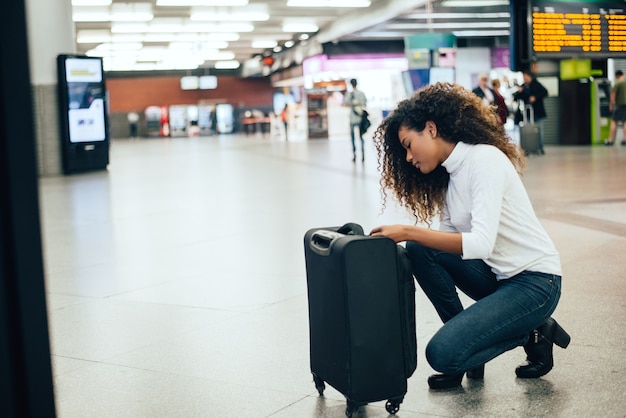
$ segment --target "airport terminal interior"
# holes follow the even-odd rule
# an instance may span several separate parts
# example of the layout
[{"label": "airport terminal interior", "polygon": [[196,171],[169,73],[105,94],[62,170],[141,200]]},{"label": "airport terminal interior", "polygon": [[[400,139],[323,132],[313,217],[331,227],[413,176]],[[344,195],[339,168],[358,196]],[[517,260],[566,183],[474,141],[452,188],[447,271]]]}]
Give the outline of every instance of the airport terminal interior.
[{"label": "airport terminal interior", "polygon": [[[412,217],[392,203],[382,212],[377,163],[369,132],[364,162],[352,163],[350,139],[286,141],[261,136],[225,135],[189,138],[113,139],[108,170],[39,179],[47,300],[57,416],[64,418],[105,417],[345,417],[346,402],[342,395],[329,386],[320,398],[310,373],[307,298],[303,238],[307,229],[358,222],[367,230],[385,223],[413,223]],[[461,389],[430,390],[425,379],[433,372],[424,357],[423,348],[442,323],[419,288],[416,292],[416,318],[418,341],[418,368],[408,382],[408,391],[396,417],[626,417],[626,262],[626,146],[547,146],[545,156],[529,155],[523,179],[538,216],[560,251],[564,272],[562,298],[553,316],[573,337],[568,349],[554,348],[555,368],[541,379],[517,379],[513,370],[526,359],[521,346],[487,363],[484,380],[463,380]],[[388,417],[383,401],[359,408],[358,417]]]},{"label": "airport terminal interior", "polygon": [[[621,134],[607,147],[610,85],[617,70],[626,70],[625,8],[621,1],[499,0],[473,11],[466,0],[375,0],[342,15],[340,1],[315,1],[302,13],[302,1],[218,1],[254,7],[268,17],[230,40],[236,65],[251,71],[247,78],[267,81],[266,96],[231,79],[245,72],[215,65],[234,57],[196,53],[211,37],[192,37],[191,6],[183,8],[177,0],[109,0],[104,8],[82,0],[15,0],[0,27],[0,55],[2,59],[0,111],[1,211],[4,235],[0,257],[2,312],[0,316],[0,363],[6,368],[0,392],[10,402],[8,416],[23,416],[10,409],[42,404],[25,395],[50,399],[48,378],[51,364],[55,415],[61,418],[330,418],[346,416],[346,398],[329,384],[321,397],[311,375],[307,281],[303,238],[308,229],[358,223],[367,231],[384,224],[412,224],[416,221],[393,200],[382,203],[379,165],[371,134],[396,103],[427,83],[448,80],[472,88],[482,73],[499,79],[510,100],[524,78],[519,70],[532,68],[546,86],[545,155],[530,154],[522,178],[537,215],[560,253],[563,270],[562,295],[553,317],[572,337],[567,349],[554,347],[554,370],[539,379],[517,379],[514,369],[527,358],[520,346],[486,363],[484,380],[462,380],[461,388],[430,390],[426,379],[434,372],[425,358],[424,347],[443,324],[419,286],[415,294],[418,365],[396,417],[626,417],[626,144]],[[364,159],[353,160],[344,95],[352,76],[367,95],[372,126],[365,136]],[[175,84],[140,84],[155,42],[184,46],[162,70]],[[30,162],[40,163],[30,191],[39,197],[43,272],[20,267],[39,264],[38,248],[14,243],[39,244],[35,222],[26,222],[27,190],[19,187]],[[561,10],[577,13],[575,30],[585,27],[583,43],[553,53],[565,30],[550,31]],[[320,20],[305,31],[302,21],[275,45],[251,48],[255,34],[267,34],[303,14]],[[271,124],[286,109],[289,135],[241,130],[247,112],[267,107],[253,123]],[[152,21],[141,35],[114,25],[117,12]],[[197,117],[173,134],[171,106],[193,107]],[[339,56],[359,54],[372,61],[370,67],[354,62],[348,74],[324,53]],[[383,400],[361,406],[354,417],[390,417]],[[91,58],[76,66],[72,50],[80,55],[94,49],[107,59]],[[512,141],[520,142],[512,107],[506,129]],[[23,283],[45,282],[46,319],[39,292]],[[80,14],[93,6],[101,9],[100,23]],[[199,23],[204,34],[218,10],[212,8]],[[531,39],[531,5],[536,8],[537,36]],[[84,166],[65,172],[69,154]],[[41,320],[36,327],[28,327],[24,311]],[[178,28],[165,42],[162,23]],[[139,120],[139,133],[128,138],[129,124]],[[93,154],[103,158],[104,166],[88,166]],[[374,44],[386,56],[380,60],[369,55]],[[148,48],[129,53],[139,37]],[[229,107],[228,117],[218,119],[219,107]],[[192,58],[194,67],[180,67],[182,58]],[[47,324],[50,353],[42,342]],[[393,37],[402,50],[388,50]],[[198,83],[188,90],[184,77]],[[332,69],[338,79],[323,80]],[[378,66],[394,76],[379,76]],[[116,56],[109,41],[122,48]],[[403,69],[389,68],[400,59]],[[139,73],[124,80],[125,71]],[[461,294],[465,307],[473,302]]]}]

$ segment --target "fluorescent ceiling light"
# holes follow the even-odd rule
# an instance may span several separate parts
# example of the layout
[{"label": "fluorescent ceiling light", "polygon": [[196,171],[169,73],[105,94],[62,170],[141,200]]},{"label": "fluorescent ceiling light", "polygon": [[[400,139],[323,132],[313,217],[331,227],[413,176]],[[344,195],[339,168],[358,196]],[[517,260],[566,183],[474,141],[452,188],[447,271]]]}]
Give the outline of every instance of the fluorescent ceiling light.
[{"label": "fluorescent ceiling light", "polygon": [[111,13],[108,7],[73,7],[72,18],[74,22],[106,22],[111,20]]},{"label": "fluorescent ceiling light", "polygon": [[130,42],[139,43],[143,42],[144,36],[141,34],[116,34],[111,37],[111,41],[115,43]]},{"label": "fluorescent ceiling light", "polygon": [[378,32],[373,31],[369,32],[361,32],[356,35],[365,38],[402,38],[407,35],[406,34],[402,32],[396,32],[386,31]]},{"label": "fluorescent ceiling light", "polygon": [[228,21],[232,22],[241,21],[247,22],[252,21],[267,21],[270,17],[266,4],[259,4],[257,5],[249,5],[245,8],[237,7],[196,7],[192,8],[190,18],[191,21]]},{"label": "fluorescent ceiling light", "polygon": [[172,6],[176,7],[195,6],[244,6],[248,4],[248,0],[156,0],[156,6]]},{"label": "fluorescent ceiling light", "polygon": [[287,7],[307,7],[311,8],[316,7],[341,8],[363,8],[368,7],[372,4],[370,0],[287,0]]},{"label": "fluorescent ceiling light", "polygon": [[233,32],[217,32],[215,33],[201,33],[200,35],[202,40],[211,41],[224,41],[229,42],[238,41],[240,38],[240,34]]},{"label": "fluorescent ceiling light", "polygon": [[319,27],[315,23],[295,22],[287,22],[283,24],[282,29],[283,32],[294,33],[313,33],[318,31]]},{"label": "fluorescent ceiling light", "polygon": [[403,16],[403,18],[408,19],[493,19],[510,18],[510,12],[498,12],[496,13],[414,13]]},{"label": "fluorescent ceiling light", "polygon": [[98,43],[109,42],[111,39],[111,33],[107,30],[79,30],[77,34],[76,43]]},{"label": "fluorescent ceiling light", "polygon": [[203,33],[224,32],[229,33],[246,32],[251,32],[255,29],[253,24],[242,22],[231,22],[209,23],[200,23],[196,22],[193,24],[188,24],[184,26],[182,31],[187,32],[196,32]]},{"label": "fluorescent ceiling light", "polygon": [[143,42],[148,43],[168,43],[177,40],[177,35],[173,33],[148,33],[143,36]]},{"label": "fluorescent ceiling light", "polygon": [[111,33],[143,33],[148,31],[148,25],[145,23],[136,24],[126,23],[114,23],[111,27]]},{"label": "fluorescent ceiling light", "polygon": [[136,51],[141,49],[143,45],[140,43],[104,43],[99,45],[94,49],[98,50],[119,51]]},{"label": "fluorescent ceiling light", "polygon": [[73,7],[72,19],[76,22],[104,22],[111,21],[134,22],[149,21],[153,19],[152,8],[151,4],[147,3],[134,3],[130,4],[122,3],[116,3],[109,7],[87,7],[79,6]]},{"label": "fluorescent ceiling light", "polygon": [[401,23],[388,25],[389,30],[409,30],[432,29],[450,29],[457,28],[461,29],[466,28],[510,28],[510,22],[450,22],[446,23],[442,22],[443,23]]},{"label": "fluorescent ceiling light", "polygon": [[197,39],[187,39],[176,37],[174,39],[170,40],[169,44],[171,48],[172,47],[192,49],[201,50],[209,49],[213,50],[224,49],[228,47],[228,42],[222,41],[205,41]]},{"label": "fluorescent ceiling light", "polygon": [[139,61],[159,61],[167,53],[167,49],[163,47],[144,47],[138,54],[136,60]]},{"label": "fluorescent ceiling light", "polygon": [[509,5],[509,0],[446,0],[441,3],[441,7],[481,7],[496,6]]},{"label": "fluorescent ceiling light", "polygon": [[468,31],[452,31],[453,35],[460,37],[470,37],[499,36],[510,36],[510,30],[497,30],[493,31],[485,30],[470,30]]},{"label": "fluorescent ceiling light", "polygon": [[169,49],[172,50],[181,50],[190,51],[194,49],[195,47],[195,43],[193,42],[171,42],[169,45]]},{"label": "fluorescent ceiling light", "polygon": [[273,40],[269,40],[257,39],[258,40],[253,40],[252,44],[252,48],[258,49],[267,48],[273,48],[277,45],[277,41]]},{"label": "fluorescent ceiling light", "polygon": [[200,53],[200,57],[204,60],[213,61],[225,61],[232,60],[235,58],[235,54],[233,52],[229,51],[217,51],[219,52],[214,52]]},{"label": "fluorescent ceiling light", "polygon": [[112,0],[72,0],[72,6],[109,6],[112,2]]},{"label": "fluorescent ceiling light", "polygon": [[114,3],[111,7],[111,21],[127,21],[132,22],[149,21],[153,19],[152,6],[150,3]]},{"label": "fluorescent ceiling light", "polygon": [[227,48],[227,43],[239,40],[240,38],[239,34],[226,32],[220,33],[197,33],[191,32],[189,33],[148,33],[144,35],[143,42],[157,43],[167,43],[177,41],[187,42],[191,41],[196,42],[208,42],[226,44],[223,48]]},{"label": "fluorescent ceiling light", "polygon": [[215,62],[214,67],[217,69],[234,69],[239,68],[240,64],[238,61],[232,60],[228,60],[230,61],[219,61]]}]

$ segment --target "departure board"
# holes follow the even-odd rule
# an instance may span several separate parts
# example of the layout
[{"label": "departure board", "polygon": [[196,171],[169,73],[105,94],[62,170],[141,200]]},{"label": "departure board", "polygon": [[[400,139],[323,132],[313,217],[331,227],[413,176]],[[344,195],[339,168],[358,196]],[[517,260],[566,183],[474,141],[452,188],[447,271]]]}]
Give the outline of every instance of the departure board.
[{"label": "departure board", "polygon": [[572,1],[566,2],[533,0],[531,12],[532,20],[531,54],[538,58],[563,57],[600,58],[617,57],[621,55],[626,55],[626,1],[588,1],[582,2]]}]

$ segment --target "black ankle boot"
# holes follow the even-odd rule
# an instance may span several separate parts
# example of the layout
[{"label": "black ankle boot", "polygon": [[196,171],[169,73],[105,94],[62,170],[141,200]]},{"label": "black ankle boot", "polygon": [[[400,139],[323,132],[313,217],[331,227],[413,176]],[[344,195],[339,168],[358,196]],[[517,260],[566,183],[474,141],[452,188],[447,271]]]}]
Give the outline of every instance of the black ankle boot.
[{"label": "black ankle boot", "polygon": [[[459,374],[437,374],[431,375],[428,379],[428,384],[431,389],[447,389],[456,387],[460,386],[464,373]],[[473,379],[482,379],[484,376],[484,365],[475,368],[467,371],[467,377]]]},{"label": "black ankle boot", "polygon": [[517,367],[515,371],[516,375],[521,378],[538,378],[548,373],[553,367],[553,343],[562,348],[566,348],[569,344],[571,339],[569,335],[554,319],[550,318],[542,326],[530,333],[528,343],[524,345],[524,349],[527,354],[527,364]]}]

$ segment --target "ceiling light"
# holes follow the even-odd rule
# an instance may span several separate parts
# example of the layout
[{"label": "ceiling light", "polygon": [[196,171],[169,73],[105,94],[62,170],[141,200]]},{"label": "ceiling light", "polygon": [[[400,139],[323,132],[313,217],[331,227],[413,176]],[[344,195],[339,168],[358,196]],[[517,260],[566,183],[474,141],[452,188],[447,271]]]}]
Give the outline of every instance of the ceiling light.
[{"label": "ceiling light", "polygon": [[172,6],[176,7],[193,6],[244,6],[248,4],[248,0],[156,0],[156,6]]},{"label": "ceiling light", "polygon": [[109,6],[112,2],[112,0],[72,0],[72,6]]},{"label": "ceiling light", "polygon": [[287,40],[289,41],[286,41],[284,45],[286,49],[287,48],[290,48],[296,43],[292,40]]},{"label": "ceiling light", "polygon": [[282,32],[295,33],[300,33],[304,32],[311,33],[318,32],[319,28],[316,24],[312,23],[299,23],[293,22],[295,23],[285,23],[282,27]]},{"label": "ceiling light", "polygon": [[493,13],[413,13],[403,16],[403,18],[408,19],[504,19],[504,18],[508,19],[510,16],[510,12],[497,12]]},{"label": "ceiling light", "polygon": [[116,3],[111,6],[111,21],[127,21],[132,22],[149,21],[153,19],[152,9],[152,5],[149,3]]},{"label": "ceiling light", "polygon": [[498,6],[509,5],[509,0],[446,0],[441,3],[441,7],[481,7]]},{"label": "ceiling light", "polygon": [[79,30],[77,33],[76,43],[98,43],[109,42],[111,39],[111,33],[107,30]]},{"label": "ceiling light", "polygon": [[287,7],[312,7],[345,8],[363,8],[371,6],[371,1],[367,0],[287,0]]},{"label": "ceiling light", "polygon": [[140,50],[137,56],[137,61],[157,61],[161,59],[167,53],[167,49],[164,47],[145,47],[141,50]]},{"label": "ceiling light", "polygon": [[73,9],[72,18],[74,22],[106,22],[111,20],[111,14],[109,8],[105,7],[74,7]]},{"label": "ceiling light", "polygon": [[227,61],[232,60],[235,58],[235,54],[233,52],[229,51],[225,51],[211,52],[210,51],[205,53],[201,53],[200,56],[203,60],[216,61]]},{"label": "ceiling light", "polygon": [[458,37],[483,37],[487,36],[491,37],[500,36],[510,36],[510,30],[497,30],[493,31],[485,30],[469,30],[465,31],[453,31],[452,34]]},{"label": "ceiling light", "polygon": [[147,32],[154,33],[174,33],[186,31],[186,27],[185,23],[183,19],[173,18],[159,18],[157,19],[153,19],[148,28]]},{"label": "ceiling light", "polygon": [[405,23],[391,24],[386,27],[390,30],[416,30],[425,29],[427,30],[432,29],[475,28],[510,28],[510,22],[447,22],[443,23]]},{"label": "ceiling light", "polygon": [[232,22],[239,21],[267,21],[270,17],[266,5],[262,4],[256,5],[249,5],[245,8],[231,7],[215,7],[211,8],[207,7],[196,7],[192,8],[190,18],[191,21],[228,21]]},{"label": "ceiling light", "polygon": [[375,31],[372,31],[368,32],[362,32],[356,35],[358,36],[366,39],[367,38],[403,38],[407,34],[402,32],[382,31],[381,32]]},{"label": "ceiling light", "polygon": [[148,31],[148,25],[145,23],[133,24],[135,23],[113,23],[111,27],[111,33],[143,33]]},{"label": "ceiling light", "polygon": [[239,68],[240,64],[238,61],[232,60],[228,60],[230,61],[219,61],[215,62],[214,67],[217,69],[235,69]]},{"label": "ceiling light", "polygon": [[111,37],[111,41],[114,42],[118,43],[125,42],[130,42],[139,43],[143,42],[144,36],[141,34],[116,34]]},{"label": "ceiling light", "polygon": [[209,23],[200,23],[196,22],[192,24],[187,24],[183,26],[181,32],[198,32],[203,33],[224,32],[228,33],[247,32],[252,32],[255,26],[249,23],[241,22],[231,22]]},{"label": "ceiling light", "polygon": [[140,43],[104,43],[99,45],[94,49],[98,50],[119,51],[136,51],[141,49],[143,45]]},{"label": "ceiling light", "polygon": [[277,45],[277,41],[273,40],[269,40],[257,39],[258,40],[253,40],[252,44],[252,48],[258,49],[267,48],[273,48]]},{"label": "ceiling light", "polygon": [[143,42],[148,43],[168,43],[173,41],[177,39],[177,35],[173,33],[148,33],[143,36]]},{"label": "ceiling light", "polygon": [[238,41],[240,38],[240,34],[233,32],[218,32],[214,33],[199,33],[201,40],[210,41],[224,41],[229,42]]}]

